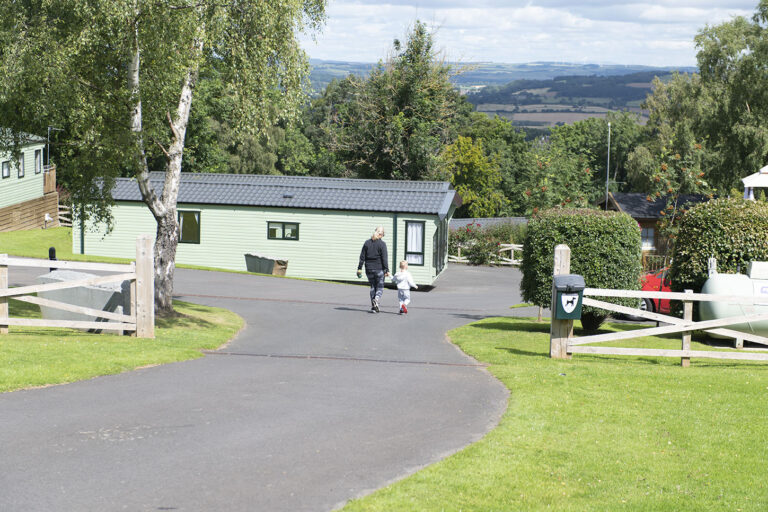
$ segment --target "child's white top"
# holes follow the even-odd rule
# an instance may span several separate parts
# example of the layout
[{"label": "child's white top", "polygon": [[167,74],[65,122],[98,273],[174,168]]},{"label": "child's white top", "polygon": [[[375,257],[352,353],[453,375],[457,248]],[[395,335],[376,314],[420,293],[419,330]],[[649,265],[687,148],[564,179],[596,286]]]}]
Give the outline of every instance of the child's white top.
[{"label": "child's white top", "polygon": [[412,288],[417,288],[417,287],[410,272],[406,270],[399,270],[392,278],[392,282],[396,284],[398,289],[403,290],[408,290]]}]

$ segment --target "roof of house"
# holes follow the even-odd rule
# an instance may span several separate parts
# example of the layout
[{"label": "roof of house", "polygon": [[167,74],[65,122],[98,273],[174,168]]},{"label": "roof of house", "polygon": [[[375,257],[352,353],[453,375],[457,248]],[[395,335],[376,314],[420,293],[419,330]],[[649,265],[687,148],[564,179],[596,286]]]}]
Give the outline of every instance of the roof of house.
[{"label": "roof of house", "polygon": [[[446,217],[452,205],[459,206],[462,200],[448,182],[425,181],[369,180],[269,175],[182,173],[177,202],[202,204],[345,210],[437,214],[441,219]],[[141,201],[141,195],[135,179],[118,178],[112,192],[115,201]],[[159,195],[164,185],[164,172],[150,173],[150,184]]]},{"label": "roof of house", "polygon": [[[651,201],[648,201],[648,195],[644,193],[610,193],[610,206],[614,207],[620,211],[626,213],[635,219],[657,219],[661,217],[661,213],[667,205],[667,196],[662,196]],[[679,206],[691,205],[707,201],[709,196],[699,194],[681,194],[679,197]],[[598,204],[605,205],[605,200]]]},{"label": "roof of house", "polygon": [[528,220],[526,217],[497,217],[493,218],[452,218],[448,227],[452,230],[460,229],[473,224],[478,224],[482,227],[487,227],[502,224],[527,224]]}]

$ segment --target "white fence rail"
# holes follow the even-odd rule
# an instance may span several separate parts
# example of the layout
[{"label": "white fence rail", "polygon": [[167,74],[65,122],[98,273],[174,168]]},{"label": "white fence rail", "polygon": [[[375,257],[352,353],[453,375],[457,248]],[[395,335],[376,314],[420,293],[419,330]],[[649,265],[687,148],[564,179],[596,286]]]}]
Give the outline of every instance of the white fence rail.
[{"label": "white fence rail", "polygon": [[[499,244],[498,250],[489,254],[489,260],[490,264],[493,264],[509,266],[515,266],[520,265],[521,261],[520,259],[515,259],[515,251],[523,251],[523,244]],[[448,262],[461,263],[470,263],[469,259],[465,256],[462,256],[462,249],[466,250],[469,246],[457,246],[457,255],[448,255]],[[508,256],[505,254],[509,252]]]},{"label": "white fence rail", "polygon": [[[9,326],[21,326],[128,331],[141,338],[154,338],[154,282],[152,240],[148,235],[137,238],[136,249],[136,261],[129,264],[113,264],[20,258],[0,254],[0,335],[9,333]],[[30,294],[48,291],[67,289],[113,282],[120,282],[130,280],[131,314],[127,315],[80,306],[35,296]],[[9,288],[8,270],[11,266],[116,272],[109,275],[61,282]],[[9,299],[91,316],[103,321],[90,321],[14,318],[9,316],[8,301]]]},{"label": "white fence rail", "polygon": [[[690,358],[699,358],[768,361],[768,353],[759,353],[739,351],[703,351],[690,349],[691,332],[699,330],[735,339],[735,348],[742,348],[744,340],[768,346],[768,338],[726,328],[731,325],[768,320],[768,313],[754,312],[739,316],[703,321],[693,321],[693,301],[725,301],[729,303],[748,304],[752,305],[765,302],[765,297],[697,294],[688,289],[685,293],[650,291],[616,290],[587,288],[584,291],[583,305],[666,323],[667,325],[620,332],[573,337],[573,320],[552,319],[550,337],[550,357],[563,359],[570,358],[572,354],[590,354],[640,356],[680,357],[682,366],[690,366]],[[681,300],[684,304],[684,318],[680,318],[626,307],[590,298],[592,296],[635,298],[655,298]],[[592,346],[584,345],[672,333],[682,333],[681,350]],[[558,245],[555,250],[553,275],[570,274],[570,249],[565,245]],[[553,284],[552,297],[552,311],[555,311],[556,292]]]}]

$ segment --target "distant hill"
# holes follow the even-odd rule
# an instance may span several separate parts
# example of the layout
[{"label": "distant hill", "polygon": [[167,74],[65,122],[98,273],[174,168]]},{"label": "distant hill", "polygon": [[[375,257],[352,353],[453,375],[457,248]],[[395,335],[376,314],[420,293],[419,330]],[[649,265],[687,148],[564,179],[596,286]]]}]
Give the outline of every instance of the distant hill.
[{"label": "distant hill", "polygon": [[[479,110],[491,116],[498,115],[533,133],[553,126],[571,123],[593,117],[605,117],[610,111],[625,110],[637,113],[643,123],[647,118],[640,105],[651,91],[653,77],[669,78],[674,71],[689,73],[696,72],[696,68],[690,67],[676,68],[662,67],[560,63],[554,62],[534,62],[521,64],[487,63],[455,64],[462,72],[453,78],[453,82]],[[375,64],[333,61],[310,60],[312,85],[315,92],[323,90],[331,80],[343,78],[350,74],[365,76]]]},{"label": "distant hill", "polygon": [[[642,72],[667,73],[677,70],[681,72],[695,72],[696,68],[691,67],[679,68],[642,66],[634,65],[615,65],[581,64],[550,62],[537,62],[513,64],[480,62],[452,64],[456,68],[464,71],[453,79],[454,83],[462,88],[496,86],[519,80],[544,80],[562,76],[616,76]],[[365,76],[376,63],[366,63],[310,59],[311,73],[310,78],[314,90],[319,91],[325,88],[331,80],[343,78],[349,74]]]}]

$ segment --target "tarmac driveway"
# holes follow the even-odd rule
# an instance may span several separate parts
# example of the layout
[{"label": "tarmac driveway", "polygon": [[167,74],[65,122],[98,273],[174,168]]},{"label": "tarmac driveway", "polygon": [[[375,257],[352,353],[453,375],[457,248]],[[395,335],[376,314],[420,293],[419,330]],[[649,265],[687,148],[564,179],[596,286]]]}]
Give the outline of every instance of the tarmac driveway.
[{"label": "tarmac driveway", "polygon": [[[60,386],[0,394],[0,511],[209,510],[246,511],[326,511],[405,476],[477,440],[494,427],[506,407],[507,390],[481,367],[445,340],[446,330],[486,316],[536,313],[529,310],[511,310],[507,307],[520,301],[518,270],[451,266],[430,292],[414,292],[408,316],[397,316],[396,292],[386,289],[381,314],[369,314],[367,287],[179,269],[175,287],[179,299],[227,308],[243,316],[248,326],[226,347],[197,360],[166,365]],[[11,268],[11,284],[25,284],[14,280],[29,278]]]}]

